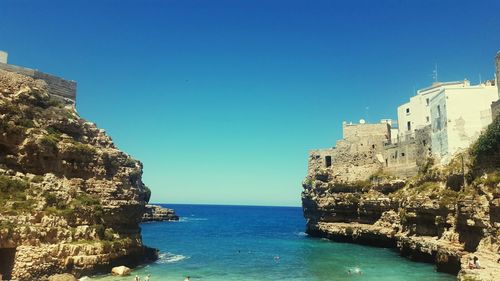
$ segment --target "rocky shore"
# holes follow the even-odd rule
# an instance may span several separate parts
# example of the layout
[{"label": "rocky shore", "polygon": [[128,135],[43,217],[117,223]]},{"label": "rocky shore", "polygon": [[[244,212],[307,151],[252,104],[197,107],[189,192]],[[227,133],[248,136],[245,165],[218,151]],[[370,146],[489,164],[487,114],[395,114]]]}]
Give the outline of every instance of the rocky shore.
[{"label": "rocky shore", "polygon": [[[336,241],[359,243],[376,246],[397,248],[402,255],[416,261],[433,262],[439,271],[455,274],[459,280],[475,280],[490,281],[497,280],[500,275],[500,187],[500,121],[498,116],[488,129],[470,149],[459,154],[447,165],[434,164],[433,159],[429,158],[420,166],[418,175],[411,177],[396,177],[381,170],[374,172],[359,172],[364,166],[355,160],[347,160],[327,168],[315,165],[315,158],[310,158],[309,172],[303,183],[302,199],[304,214],[307,220],[307,233],[312,236],[323,237]],[[469,269],[468,262],[472,256],[477,256],[483,269]],[[463,156],[466,168],[464,185],[461,161]],[[356,177],[352,177],[351,169],[358,172]],[[351,175],[351,179],[346,179],[347,175]]]},{"label": "rocky shore", "polygon": [[44,81],[11,72],[0,70],[0,272],[4,279],[31,280],[45,280],[51,275],[58,273],[70,273],[78,277],[99,272],[108,272],[115,265],[133,266],[157,258],[157,250],[143,246],[139,226],[145,206],[150,196],[150,190],[142,183],[142,164],[115,147],[111,138],[94,124],[78,117],[73,100],[53,95]]},{"label": "rocky shore", "polygon": [[142,222],[152,222],[173,221],[178,221],[179,219],[180,218],[176,215],[174,210],[173,209],[165,208],[162,207],[157,205],[149,205],[149,204],[145,206],[145,210],[142,218]]}]

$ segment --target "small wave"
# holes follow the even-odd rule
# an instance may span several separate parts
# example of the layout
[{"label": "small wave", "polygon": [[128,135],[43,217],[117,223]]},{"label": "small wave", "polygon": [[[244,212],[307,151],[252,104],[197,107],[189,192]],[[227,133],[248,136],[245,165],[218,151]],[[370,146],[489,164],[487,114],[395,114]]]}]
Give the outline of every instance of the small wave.
[{"label": "small wave", "polygon": [[308,236],[308,234],[304,232],[300,232],[296,233],[298,236]]},{"label": "small wave", "polygon": [[209,220],[207,218],[203,218],[189,217],[181,217],[179,220],[179,222],[183,222],[198,221],[205,221]]},{"label": "small wave", "polygon": [[181,261],[187,259],[191,258],[183,255],[181,255],[173,254],[168,252],[164,253],[161,253],[157,262],[157,263],[162,264],[173,263]]}]

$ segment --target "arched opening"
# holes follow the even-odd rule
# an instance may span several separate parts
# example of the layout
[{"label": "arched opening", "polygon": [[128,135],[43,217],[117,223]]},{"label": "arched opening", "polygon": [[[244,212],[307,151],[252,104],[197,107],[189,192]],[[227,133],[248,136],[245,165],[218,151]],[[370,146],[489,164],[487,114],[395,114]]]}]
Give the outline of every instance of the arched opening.
[{"label": "arched opening", "polygon": [[1,280],[8,280],[12,279],[12,270],[14,265],[14,261],[16,252],[16,248],[0,248],[0,262],[0,274],[1,274],[3,279],[0,279]]}]

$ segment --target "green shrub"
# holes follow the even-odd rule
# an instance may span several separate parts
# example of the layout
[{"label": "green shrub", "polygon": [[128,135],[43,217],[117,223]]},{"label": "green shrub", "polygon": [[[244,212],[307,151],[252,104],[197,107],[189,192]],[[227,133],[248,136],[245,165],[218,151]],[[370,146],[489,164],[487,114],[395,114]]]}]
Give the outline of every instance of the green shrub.
[{"label": "green shrub", "polygon": [[44,178],[44,177],[40,175],[38,175],[34,176],[31,180],[31,182],[35,183],[39,183],[43,182]]},{"label": "green shrub", "polygon": [[459,192],[453,190],[447,189],[445,189],[441,191],[440,196],[439,204],[441,207],[445,207],[449,205],[454,205],[456,204],[458,200]]},{"label": "green shrub", "polygon": [[29,187],[29,183],[25,181],[14,179],[11,178],[3,175],[0,175],[0,198],[15,198],[17,194],[21,193],[25,194],[26,189],[30,188]]},{"label": "green shrub", "polygon": [[86,159],[89,160],[93,158],[97,152],[95,148],[89,145],[77,142],[73,142],[73,145],[68,148],[68,152],[70,153]]},{"label": "green shrub", "polygon": [[45,147],[51,148],[52,149],[57,150],[57,146],[59,141],[59,138],[53,135],[48,134],[50,135],[45,135],[41,138],[40,143]]},{"label": "green shrub", "polygon": [[33,120],[27,119],[22,119],[18,121],[17,124],[22,127],[27,128],[32,128],[34,127],[34,123]]},{"label": "green shrub", "polygon": [[110,241],[114,240],[114,232],[111,228],[107,228],[106,230],[105,228],[104,235],[104,239]]}]

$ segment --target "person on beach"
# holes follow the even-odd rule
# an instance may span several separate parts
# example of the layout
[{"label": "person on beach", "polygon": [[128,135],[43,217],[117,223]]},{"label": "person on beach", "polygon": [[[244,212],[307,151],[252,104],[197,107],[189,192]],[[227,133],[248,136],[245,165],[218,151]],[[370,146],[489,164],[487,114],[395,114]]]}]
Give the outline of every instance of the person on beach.
[{"label": "person on beach", "polygon": [[151,274],[149,274],[145,277],[144,281],[150,281]]},{"label": "person on beach", "polygon": [[474,256],[474,265],[476,269],[480,269],[482,268],[479,262],[479,260],[477,256]]},{"label": "person on beach", "polygon": [[468,265],[469,269],[474,269],[475,267],[475,265],[472,257],[469,257],[468,260]]},{"label": "person on beach", "polygon": [[188,276],[183,280],[186,281],[190,281],[190,276]]},{"label": "person on beach", "polygon": [[140,281],[140,279],[138,275],[136,275],[134,279],[134,281]]}]

